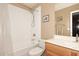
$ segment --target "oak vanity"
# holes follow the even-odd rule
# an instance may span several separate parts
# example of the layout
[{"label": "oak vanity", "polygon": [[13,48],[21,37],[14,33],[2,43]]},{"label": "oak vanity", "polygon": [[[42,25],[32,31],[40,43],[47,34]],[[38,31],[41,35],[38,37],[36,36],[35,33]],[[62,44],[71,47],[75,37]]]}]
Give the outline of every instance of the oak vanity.
[{"label": "oak vanity", "polygon": [[55,35],[57,36],[53,39],[45,40],[45,49],[46,47],[45,52],[46,56],[79,56],[79,42],[75,42],[75,38],[68,37],[64,36],[59,36]]}]

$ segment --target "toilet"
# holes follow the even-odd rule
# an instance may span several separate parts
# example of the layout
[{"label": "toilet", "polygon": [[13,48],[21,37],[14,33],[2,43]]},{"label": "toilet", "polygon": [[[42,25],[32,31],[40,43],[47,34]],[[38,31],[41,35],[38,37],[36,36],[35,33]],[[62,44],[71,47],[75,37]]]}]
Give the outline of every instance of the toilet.
[{"label": "toilet", "polygon": [[[30,57],[31,56],[41,56],[43,53],[45,49],[45,42],[42,40],[37,40],[39,41],[34,40],[35,43],[32,44],[34,45],[33,48],[30,49],[28,53]],[[36,45],[36,43],[37,43],[37,44]]]},{"label": "toilet", "polygon": [[44,50],[42,49],[44,48],[36,47],[34,48],[29,51],[29,55],[32,56],[38,56],[42,55]]}]

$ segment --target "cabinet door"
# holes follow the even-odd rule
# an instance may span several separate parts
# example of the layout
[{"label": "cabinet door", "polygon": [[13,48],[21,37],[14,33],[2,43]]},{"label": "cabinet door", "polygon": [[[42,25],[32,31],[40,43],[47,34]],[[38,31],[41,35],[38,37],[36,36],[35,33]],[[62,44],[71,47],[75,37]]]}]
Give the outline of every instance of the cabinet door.
[{"label": "cabinet door", "polygon": [[51,51],[53,55],[54,52],[56,55],[63,56],[70,56],[71,54],[71,50],[68,49],[63,47],[59,46],[49,43],[46,42],[46,47],[47,51]]},{"label": "cabinet door", "polygon": [[71,56],[77,56],[77,53],[73,52],[71,52]]},{"label": "cabinet door", "polygon": [[72,49],[71,54],[71,56],[79,56],[79,52],[77,51],[73,51]]},{"label": "cabinet door", "polygon": [[48,50],[46,52],[47,57],[48,56],[58,56],[58,55]]}]

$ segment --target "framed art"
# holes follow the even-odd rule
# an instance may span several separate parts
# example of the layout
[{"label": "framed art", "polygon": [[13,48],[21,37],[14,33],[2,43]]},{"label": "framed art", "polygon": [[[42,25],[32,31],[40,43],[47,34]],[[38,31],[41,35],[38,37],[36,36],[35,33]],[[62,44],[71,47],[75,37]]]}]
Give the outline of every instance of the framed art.
[{"label": "framed art", "polygon": [[43,22],[48,22],[49,20],[49,15],[44,15],[46,16],[43,16],[42,20],[43,18]]}]

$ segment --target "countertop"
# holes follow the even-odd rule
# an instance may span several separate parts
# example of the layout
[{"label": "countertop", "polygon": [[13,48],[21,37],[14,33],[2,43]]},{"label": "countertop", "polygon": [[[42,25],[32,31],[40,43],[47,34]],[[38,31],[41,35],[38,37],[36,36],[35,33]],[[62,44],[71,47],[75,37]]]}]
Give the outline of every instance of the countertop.
[{"label": "countertop", "polygon": [[45,42],[46,42],[60,46],[64,47],[78,51],[79,51],[79,42],[77,42],[73,40],[61,39],[48,39],[50,40],[45,40]]}]

